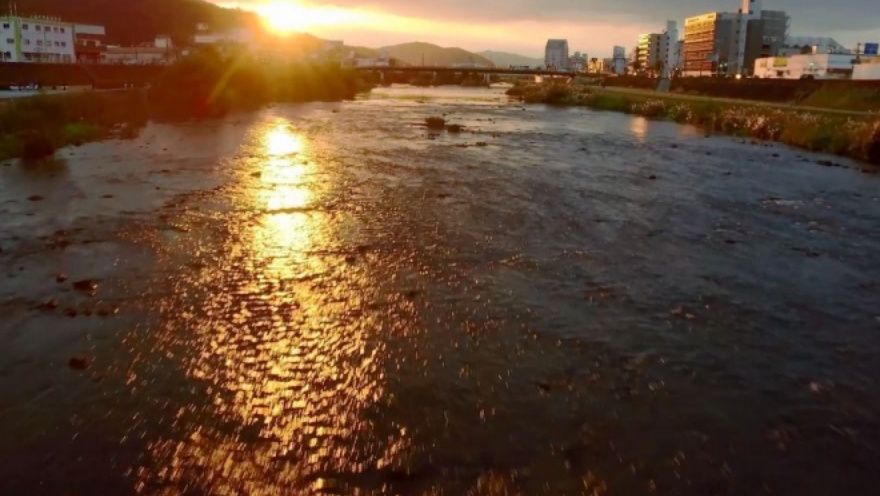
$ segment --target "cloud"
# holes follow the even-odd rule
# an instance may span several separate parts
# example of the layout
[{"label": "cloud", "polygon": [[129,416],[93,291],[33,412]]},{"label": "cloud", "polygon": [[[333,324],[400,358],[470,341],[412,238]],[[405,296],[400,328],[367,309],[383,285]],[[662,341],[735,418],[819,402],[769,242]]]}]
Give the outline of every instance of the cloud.
[{"label": "cloud", "polygon": [[[514,49],[534,54],[542,53],[545,39],[551,37],[569,38],[571,46],[602,56],[615,44],[633,46],[639,33],[662,30],[667,19],[679,21],[680,30],[685,17],[713,11],[736,11],[740,5],[740,0],[564,0],[444,0],[433,2],[406,0],[297,0],[301,3],[324,7],[335,7],[383,14],[394,21],[376,22],[377,16],[369,26],[348,26],[335,32],[330,28],[322,28],[320,35],[337,35],[348,40],[352,38],[375,46],[388,43],[396,34],[411,36],[396,42],[413,41],[412,34],[421,34],[420,40],[473,49]],[[880,41],[880,13],[877,0],[763,0],[763,8],[767,10],[785,10],[791,18],[791,34],[830,36],[847,45],[862,41]],[[271,0],[238,0],[240,6],[254,5]],[[403,29],[408,21],[414,29]],[[371,38],[383,43],[369,43]],[[420,29],[430,24],[431,30]]]},{"label": "cloud", "polygon": [[[445,0],[434,2],[420,2],[409,0],[331,0],[327,2],[314,2],[322,6],[333,5],[342,7],[386,11],[405,16],[447,20],[493,22],[517,20],[570,21],[577,20],[592,23],[662,24],[666,19],[681,20],[688,16],[713,11],[736,11],[740,6],[739,0],[615,0],[611,2],[604,0]],[[794,20],[793,24],[817,29],[838,30],[860,30],[871,29],[880,30],[880,11],[877,0],[763,0],[765,10],[786,10]]]}]

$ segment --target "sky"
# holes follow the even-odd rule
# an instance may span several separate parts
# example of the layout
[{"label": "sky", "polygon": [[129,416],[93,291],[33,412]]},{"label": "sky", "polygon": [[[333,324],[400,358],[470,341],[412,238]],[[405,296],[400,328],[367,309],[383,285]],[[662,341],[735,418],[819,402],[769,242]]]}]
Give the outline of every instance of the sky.
[{"label": "sky", "polygon": [[[543,58],[544,43],[549,38],[568,38],[571,52],[580,51],[596,57],[609,57],[614,44],[633,48],[640,33],[663,31],[667,19],[677,21],[681,33],[684,17],[715,11],[736,12],[742,0],[437,0],[431,1],[403,0],[212,0],[215,4],[259,11],[278,29],[306,32],[325,39],[343,40],[347,45],[377,47],[421,40],[443,46],[457,46],[471,51],[496,50]],[[880,0],[763,0],[764,10],[785,10],[791,18],[790,34],[802,36],[829,36],[846,46],[854,48],[857,42],[880,42]]]}]

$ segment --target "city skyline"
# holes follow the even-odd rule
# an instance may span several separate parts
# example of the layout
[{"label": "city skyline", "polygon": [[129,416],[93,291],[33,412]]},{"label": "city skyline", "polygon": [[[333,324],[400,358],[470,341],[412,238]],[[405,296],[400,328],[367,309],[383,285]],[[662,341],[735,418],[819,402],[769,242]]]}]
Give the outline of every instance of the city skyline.
[{"label": "city skyline", "polygon": [[[597,56],[609,56],[613,45],[631,47],[640,34],[657,31],[669,20],[681,21],[686,17],[712,11],[736,11],[738,0],[679,0],[673,4],[644,0],[620,0],[611,5],[593,0],[528,0],[514,4],[493,0],[477,3],[454,0],[439,5],[417,4],[402,0],[372,0],[365,2],[346,0],[318,3],[300,0],[210,0],[225,7],[237,7],[262,13],[278,31],[306,32],[326,39],[343,39],[347,44],[378,47],[414,41],[423,41],[445,46],[457,46],[471,51],[500,50],[541,58],[546,38],[566,38],[573,49]],[[880,13],[873,0],[841,0],[833,5],[815,0],[769,0],[764,2],[764,9],[787,11],[792,19],[790,33],[796,35],[833,37],[846,46],[880,39]]]}]

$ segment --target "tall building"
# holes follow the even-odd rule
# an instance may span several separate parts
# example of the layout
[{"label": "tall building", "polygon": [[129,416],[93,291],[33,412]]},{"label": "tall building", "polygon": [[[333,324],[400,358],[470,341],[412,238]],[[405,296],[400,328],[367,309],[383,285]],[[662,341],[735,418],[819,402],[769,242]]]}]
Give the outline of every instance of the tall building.
[{"label": "tall building", "polygon": [[753,74],[755,59],[764,58],[779,55],[784,46],[788,36],[789,18],[786,12],[762,10],[758,18],[749,20],[743,65],[741,74]]},{"label": "tall building", "polygon": [[545,50],[545,66],[566,70],[569,58],[569,48],[567,40],[561,39],[548,39]]},{"label": "tall building", "polygon": [[671,72],[680,68],[680,48],[677,24],[675,21],[667,21],[667,26],[664,32],[663,47],[664,75],[668,76]]},{"label": "tall building", "polygon": [[611,61],[610,73],[611,72],[618,75],[622,75],[626,73],[627,59],[625,47],[621,46],[613,46],[613,55]]},{"label": "tall building", "polygon": [[636,69],[642,71],[653,71],[658,69],[660,61],[664,60],[665,50],[664,35],[656,33],[648,33],[640,36],[635,55]]},{"label": "tall building", "polygon": [[741,6],[736,13],[714,12],[686,19],[682,62],[684,75],[706,75],[713,74],[736,75],[751,73],[754,60],[761,56],[772,56],[782,48],[788,29],[788,15],[784,12],[762,10],[762,0],[742,0]]},{"label": "tall building", "polygon": [[650,33],[641,35],[637,46],[635,59],[639,70],[661,73],[666,73],[678,67],[678,29],[675,21],[667,21],[666,29],[660,33]]}]

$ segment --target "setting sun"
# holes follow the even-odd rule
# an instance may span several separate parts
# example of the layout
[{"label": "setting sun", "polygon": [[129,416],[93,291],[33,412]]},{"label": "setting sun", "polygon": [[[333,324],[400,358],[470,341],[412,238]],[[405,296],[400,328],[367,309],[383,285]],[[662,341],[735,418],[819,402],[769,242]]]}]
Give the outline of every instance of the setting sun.
[{"label": "setting sun", "polygon": [[303,31],[317,27],[339,25],[355,21],[357,16],[354,12],[333,8],[314,6],[301,3],[291,0],[279,0],[260,6],[257,10],[269,28],[280,34]]}]

